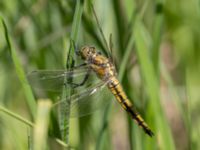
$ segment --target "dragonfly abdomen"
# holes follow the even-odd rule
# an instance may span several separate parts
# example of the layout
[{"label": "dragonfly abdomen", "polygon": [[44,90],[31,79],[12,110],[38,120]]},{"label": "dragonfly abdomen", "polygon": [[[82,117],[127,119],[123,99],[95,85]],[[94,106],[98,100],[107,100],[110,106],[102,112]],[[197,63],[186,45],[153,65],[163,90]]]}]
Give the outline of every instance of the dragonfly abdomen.
[{"label": "dragonfly abdomen", "polygon": [[113,78],[111,82],[108,85],[108,87],[116,98],[117,100],[121,105],[131,116],[137,123],[138,125],[142,127],[145,132],[146,133],[150,136],[153,136],[153,132],[151,130],[140,115],[139,114],[133,107],[133,105],[126,95],[125,92],[124,92],[122,87],[119,82],[116,78]]}]

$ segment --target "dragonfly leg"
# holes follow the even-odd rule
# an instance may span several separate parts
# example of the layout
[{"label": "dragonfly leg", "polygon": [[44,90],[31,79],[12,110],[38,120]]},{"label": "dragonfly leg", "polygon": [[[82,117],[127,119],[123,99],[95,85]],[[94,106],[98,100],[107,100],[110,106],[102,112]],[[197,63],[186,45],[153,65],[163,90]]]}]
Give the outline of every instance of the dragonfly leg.
[{"label": "dragonfly leg", "polygon": [[89,65],[86,63],[84,63],[77,66],[74,66],[73,69],[75,69]]},{"label": "dragonfly leg", "polygon": [[84,85],[85,83],[88,79],[90,74],[90,70],[89,69],[85,76],[83,80],[79,83],[75,83],[71,82],[72,83],[68,82],[64,83],[65,85],[68,84],[71,86],[73,87],[71,88],[76,88]]}]

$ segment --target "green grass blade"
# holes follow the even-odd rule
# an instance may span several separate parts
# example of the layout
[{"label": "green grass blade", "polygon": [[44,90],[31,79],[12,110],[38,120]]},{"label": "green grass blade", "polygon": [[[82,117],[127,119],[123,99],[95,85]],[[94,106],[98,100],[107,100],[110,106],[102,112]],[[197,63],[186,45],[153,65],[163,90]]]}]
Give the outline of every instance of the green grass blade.
[{"label": "green grass blade", "polygon": [[76,5],[75,13],[73,18],[72,29],[71,36],[70,34],[71,39],[75,41],[76,44],[78,40],[78,38],[79,30],[81,22],[82,15],[83,9],[83,2],[81,0],[77,0]]},{"label": "green grass blade", "polygon": [[156,13],[156,15],[154,19],[155,21],[154,20],[154,25],[152,39],[153,43],[151,44],[153,44],[152,49],[152,59],[156,74],[159,74],[159,67],[160,69],[159,64],[160,64],[159,62],[160,48],[159,50],[161,40],[163,25],[163,20],[164,20],[162,7],[163,7],[162,3],[157,2]]},{"label": "green grass blade", "polygon": [[[152,61],[150,59],[148,52],[148,46],[145,40],[146,36],[145,29],[143,25],[140,21],[141,20],[137,19],[136,22],[134,29],[135,33],[133,34],[135,35],[136,47],[137,54],[139,61],[142,75],[145,82],[145,86],[150,102],[149,101],[150,106],[147,112],[148,114],[152,114],[147,117],[147,118],[153,115],[154,119],[150,118],[147,120],[151,121],[150,125],[154,125],[155,136],[158,138],[159,136],[160,143],[159,147],[164,150],[171,150],[175,149],[172,136],[166,119],[159,100],[159,92],[158,94],[159,88],[159,83],[158,78],[156,75]],[[148,146],[153,145],[147,141],[146,143],[148,148],[151,148]],[[154,123],[153,119],[154,120],[156,121]]]},{"label": "green grass blade", "polygon": [[1,111],[14,118],[22,122],[31,127],[35,126],[33,124],[33,123],[24,118],[19,115],[15,114],[17,113],[12,112],[9,110],[1,106],[0,107],[0,113]]},{"label": "green grass blade", "polygon": [[194,68],[190,66],[188,68],[187,66],[186,75],[186,90],[187,96],[186,107],[184,108],[185,122],[186,122],[189,146],[189,149],[198,149],[199,146],[200,148],[200,143],[198,142],[200,137],[200,124],[199,117],[196,117],[194,116],[199,114],[197,110],[199,110],[200,103],[199,102],[200,96],[199,92],[200,88],[200,83],[199,76],[200,70],[195,69],[200,66],[200,62],[198,62],[198,63],[193,66],[195,66]]},{"label": "green grass blade", "polygon": [[[74,65],[75,50],[75,46],[78,40],[78,35],[81,22],[82,13],[83,9],[83,5],[82,1],[78,0],[77,0],[76,5],[74,16],[73,18],[72,29],[70,37],[70,47],[69,47],[67,59],[66,66],[67,69],[73,69]],[[63,114],[61,114],[61,128],[63,132],[62,135],[62,139],[68,146],[69,144],[69,135],[70,113],[70,101],[66,103],[69,105],[65,106],[67,105],[63,106],[66,108],[60,108],[66,112]],[[63,98],[72,94],[73,94],[73,89],[66,91],[66,88],[70,88],[69,89],[72,87],[67,86],[63,88],[62,96]],[[69,82],[72,82],[73,80],[73,78],[65,79],[65,80],[69,80]]]},{"label": "green grass blade", "polygon": [[16,70],[16,72],[21,83],[24,90],[28,106],[29,106],[31,113],[34,119],[35,116],[36,110],[36,103],[30,86],[27,81],[26,76],[20,61],[18,55],[17,57],[17,53],[16,49],[15,49],[10,36],[9,35],[7,27],[5,22],[1,17],[1,23],[3,24],[5,37],[7,42],[8,46],[11,56],[12,59]]}]

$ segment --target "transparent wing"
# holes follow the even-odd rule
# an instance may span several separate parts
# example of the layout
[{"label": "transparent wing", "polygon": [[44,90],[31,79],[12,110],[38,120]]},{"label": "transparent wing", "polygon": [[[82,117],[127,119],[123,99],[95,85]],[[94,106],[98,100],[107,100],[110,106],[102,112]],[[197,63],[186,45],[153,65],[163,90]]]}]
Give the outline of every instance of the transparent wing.
[{"label": "transparent wing", "polygon": [[78,78],[81,80],[85,76],[88,71],[88,67],[86,66],[82,67],[79,67],[75,69],[70,71],[64,70],[40,70],[34,71],[28,74],[27,77],[30,84],[33,88],[39,90],[37,89],[48,91],[62,91],[63,87],[66,83],[65,82],[67,78],[71,77],[78,82]]},{"label": "transparent wing", "polygon": [[111,97],[110,96],[112,95],[110,91],[105,87],[107,83],[106,83],[102,81],[92,86],[90,86],[84,90],[77,93],[58,102],[54,104],[53,109],[61,111],[60,113],[64,113],[65,109],[62,108],[65,107],[63,108],[67,107],[70,102],[70,117],[81,117],[89,114],[100,109],[101,108],[105,108],[107,104],[111,101]]}]

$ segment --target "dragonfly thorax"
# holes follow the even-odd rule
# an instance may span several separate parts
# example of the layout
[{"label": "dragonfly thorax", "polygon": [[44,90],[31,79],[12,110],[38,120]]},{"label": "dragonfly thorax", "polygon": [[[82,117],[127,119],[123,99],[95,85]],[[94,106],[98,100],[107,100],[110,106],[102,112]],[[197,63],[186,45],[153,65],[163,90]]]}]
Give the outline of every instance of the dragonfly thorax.
[{"label": "dragonfly thorax", "polygon": [[95,73],[96,71],[97,76],[103,80],[109,80],[110,77],[116,76],[116,73],[114,65],[111,62],[108,58],[97,52],[95,47],[87,46],[86,46],[82,48],[81,49],[79,53],[81,56],[86,62]]}]

